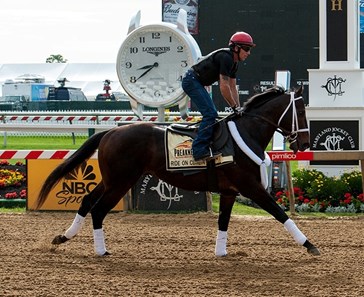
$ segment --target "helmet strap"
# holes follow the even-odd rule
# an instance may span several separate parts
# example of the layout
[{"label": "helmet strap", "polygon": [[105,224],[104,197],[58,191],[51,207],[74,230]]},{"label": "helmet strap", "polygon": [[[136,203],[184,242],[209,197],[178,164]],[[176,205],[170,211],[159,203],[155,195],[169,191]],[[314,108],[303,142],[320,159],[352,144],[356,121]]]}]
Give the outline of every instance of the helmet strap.
[{"label": "helmet strap", "polygon": [[[231,51],[238,54],[239,55],[241,48],[238,46],[236,45],[238,44],[234,43],[230,46]],[[236,52],[235,47],[238,47],[238,50]]]}]

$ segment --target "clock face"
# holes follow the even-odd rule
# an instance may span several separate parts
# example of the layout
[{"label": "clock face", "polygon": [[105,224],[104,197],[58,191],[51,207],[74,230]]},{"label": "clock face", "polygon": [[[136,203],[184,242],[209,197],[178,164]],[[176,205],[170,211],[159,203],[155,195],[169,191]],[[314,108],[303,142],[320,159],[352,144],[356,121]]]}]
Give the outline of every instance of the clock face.
[{"label": "clock face", "polygon": [[122,45],[119,51],[117,61],[117,70],[120,82],[127,93],[135,100],[145,105],[155,107],[173,105],[185,96],[181,86],[181,80],[183,75],[194,61],[191,51],[191,47],[188,41],[183,35],[184,33],[165,25],[148,25],[139,28],[130,33]]}]

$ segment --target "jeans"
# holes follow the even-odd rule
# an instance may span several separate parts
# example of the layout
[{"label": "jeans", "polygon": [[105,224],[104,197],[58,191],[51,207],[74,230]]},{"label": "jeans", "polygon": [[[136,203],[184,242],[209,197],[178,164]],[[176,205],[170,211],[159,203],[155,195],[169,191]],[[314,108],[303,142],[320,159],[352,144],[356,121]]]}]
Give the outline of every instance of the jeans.
[{"label": "jeans", "polygon": [[198,78],[192,69],[189,69],[186,73],[182,81],[182,87],[186,94],[190,97],[192,101],[197,107],[202,116],[202,120],[200,124],[197,136],[194,140],[192,145],[193,157],[199,157],[205,155],[209,153],[209,149],[213,134],[213,125],[215,122],[218,115],[216,108],[210,96],[203,85],[199,82]]}]

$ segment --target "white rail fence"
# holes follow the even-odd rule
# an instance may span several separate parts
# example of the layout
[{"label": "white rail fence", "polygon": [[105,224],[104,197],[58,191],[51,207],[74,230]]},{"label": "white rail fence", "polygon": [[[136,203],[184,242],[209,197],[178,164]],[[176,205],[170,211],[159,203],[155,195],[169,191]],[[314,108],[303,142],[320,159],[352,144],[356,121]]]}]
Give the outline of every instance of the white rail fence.
[{"label": "white rail fence", "polygon": [[[74,112],[70,111],[58,112],[46,112],[36,111],[34,112],[0,112],[0,121],[3,123],[50,123],[54,124],[56,123],[87,124],[113,124],[120,121],[138,121],[139,119],[132,111],[108,111],[100,112],[94,111]],[[165,122],[172,122],[181,119],[179,112],[167,112],[165,114]],[[158,113],[156,112],[144,111],[143,121],[158,121]],[[188,121],[192,120],[196,117],[200,117],[200,113],[196,112],[191,112],[186,120]],[[222,113],[222,115],[226,115],[228,113]]]},{"label": "white rail fence", "polygon": [[[73,112],[69,111],[61,112],[38,112],[0,112],[0,133],[6,137],[7,135],[14,136],[29,136],[36,135],[45,136],[56,135],[63,136],[70,135],[70,133],[84,135],[89,133],[91,128],[95,132],[106,130],[115,127],[121,122],[130,122],[141,121],[132,111],[116,111],[92,112],[88,111],[82,112]],[[165,122],[174,122],[182,120],[180,116],[179,112],[165,112]],[[144,112],[143,121],[158,122],[158,112]],[[190,122],[195,121],[200,119],[200,113],[196,112],[191,112],[185,121]],[[221,116],[227,115],[227,113],[220,113]]]}]

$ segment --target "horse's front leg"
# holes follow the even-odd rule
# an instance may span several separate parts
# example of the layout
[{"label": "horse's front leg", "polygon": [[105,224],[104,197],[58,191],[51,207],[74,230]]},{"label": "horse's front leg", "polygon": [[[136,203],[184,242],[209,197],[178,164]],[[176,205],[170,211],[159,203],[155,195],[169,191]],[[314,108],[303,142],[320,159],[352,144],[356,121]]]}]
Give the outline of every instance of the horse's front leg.
[{"label": "horse's front leg", "polygon": [[269,213],[278,221],[282,223],[284,227],[293,238],[299,245],[304,246],[307,250],[307,252],[315,256],[321,255],[319,249],[312,244],[303,233],[296,225],[293,220],[289,218],[282,208],[275,202],[274,198],[265,191],[263,187],[259,184],[251,187],[250,191],[251,195],[251,199],[256,203],[263,209]]},{"label": "horse's front leg", "polygon": [[227,255],[227,232],[233,206],[235,201],[236,195],[228,195],[220,194],[219,210],[218,225],[218,230],[216,240],[215,251],[215,255],[220,257]]},{"label": "horse's front leg", "polygon": [[86,215],[90,212],[93,206],[97,203],[98,199],[102,194],[104,190],[102,182],[95,187],[95,189],[88,194],[84,196],[79,209],[71,225],[65,232],[63,235],[58,235],[53,239],[52,244],[58,245],[64,243],[77,235],[81,229],[85,220]]}]

